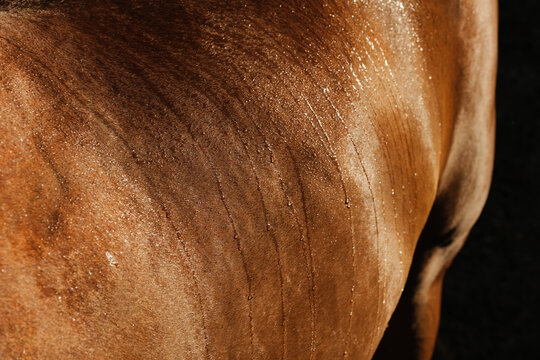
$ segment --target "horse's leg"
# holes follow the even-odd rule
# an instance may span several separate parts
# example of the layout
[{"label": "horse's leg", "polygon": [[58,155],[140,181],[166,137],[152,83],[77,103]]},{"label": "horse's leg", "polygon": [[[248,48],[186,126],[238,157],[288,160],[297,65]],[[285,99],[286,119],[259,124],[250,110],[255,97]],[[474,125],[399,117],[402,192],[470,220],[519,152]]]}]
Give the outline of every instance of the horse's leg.
[{"label": "horse's leg", "polygon": [[464,0],[460,4],[463,19],[458,20],[459,28],[457,32],[459,46],[456,50],[456,60],[461,73],[455,90],[456,106],[453,137],[448,150],[448,157],[440,178],[437,195],[426,225],[418,242],[405,290],[375,355],[375,359],[429,359],[432,355],[439,323],[442,282],[445,272],[462,246],[470,230],[478,218],[487,197],[492,173],[494,147],[494,97],[496,66],[497,19],[497,5],[495,1],[480,4]]}]

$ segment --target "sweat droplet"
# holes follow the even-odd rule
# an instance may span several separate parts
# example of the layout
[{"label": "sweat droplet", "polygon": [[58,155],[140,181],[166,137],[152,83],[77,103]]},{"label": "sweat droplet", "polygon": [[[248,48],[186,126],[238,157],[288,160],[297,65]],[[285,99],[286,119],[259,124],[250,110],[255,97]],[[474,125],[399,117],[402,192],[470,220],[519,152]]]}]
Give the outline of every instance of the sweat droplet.
[{"label": "sweat droplet", "polygon": [[274,163],[275,160],[273,156],[272,155],[270,159],[271,163]]},{"label": "sweat droplet", "polygon": [[266,228],[268,232],[269,230],[270,232],[271,228],[270,223],[269,225],[268,223]]},{"label": "sweat droplet", "polygon": [[106,254],[106,256],[109,261],[109,265],[112,266],[116,266],[118,265],[118,261],[115,258],[111,253],[107,251]]},{"label": "sweat droplet", "polygon": [[292,204],[292,203],[289,199],[287,202],[287,206],[289,206],[289,208]]},{"label": "sweat droplet", "polygon": [[238,233],[235,233],[234,235],[234,239],[238,239]]}]

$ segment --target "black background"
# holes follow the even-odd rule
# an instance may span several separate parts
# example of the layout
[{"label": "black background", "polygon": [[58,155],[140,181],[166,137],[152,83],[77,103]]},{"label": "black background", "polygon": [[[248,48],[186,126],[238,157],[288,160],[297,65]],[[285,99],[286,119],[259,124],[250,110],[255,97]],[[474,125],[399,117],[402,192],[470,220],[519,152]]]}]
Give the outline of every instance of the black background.
[{"label": "black background", "polygon": [[497,86],[497,133],[494,176],[490,195],[483,213],[464,247],[447,274],[444,287],[441,323],[434,360],[463,359],[540,359],[540,318],[538,308],[540,304],[539,289],[540,285],[538,261],[540,250],[539,200],[540,134],[539,130],[540,110],[539,90],[540,42],[540,1],[518,1],[504,0],[499,2],[499,64]]}]

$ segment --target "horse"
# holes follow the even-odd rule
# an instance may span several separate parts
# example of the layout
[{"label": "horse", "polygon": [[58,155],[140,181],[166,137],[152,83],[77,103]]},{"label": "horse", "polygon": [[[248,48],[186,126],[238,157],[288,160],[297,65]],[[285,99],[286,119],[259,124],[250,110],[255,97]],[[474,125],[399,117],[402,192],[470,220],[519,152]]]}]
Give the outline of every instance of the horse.
[{"label": "horse", "polygon": [[494,149],[494,101],[497,47],[497,3],[493,0],[404,1],[398,0],[260,1],[54,0],[50,1],[0,1],[0,357],[7,359],[418,359],[431,358],[438,328],[443,277],[482,210],[490,186]]}]

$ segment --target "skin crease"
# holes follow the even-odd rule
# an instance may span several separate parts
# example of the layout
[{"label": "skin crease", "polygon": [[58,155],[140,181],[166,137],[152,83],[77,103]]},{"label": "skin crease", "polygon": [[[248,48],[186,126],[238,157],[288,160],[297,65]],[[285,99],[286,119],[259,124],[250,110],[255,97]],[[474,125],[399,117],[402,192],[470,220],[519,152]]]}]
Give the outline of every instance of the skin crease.
[{"label": "skin crease", "polygon": [[439,323],[441,279],[480,213],[489,189],[493,161],[497,7],[495,1],[247,1],[146,1],[0,2],[0,359],[336,359],[430,359]]}]

